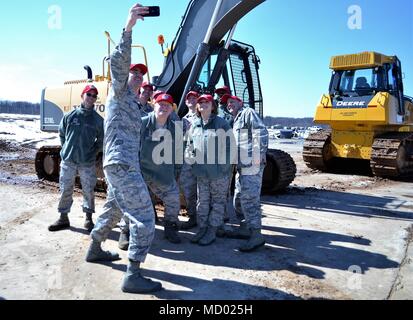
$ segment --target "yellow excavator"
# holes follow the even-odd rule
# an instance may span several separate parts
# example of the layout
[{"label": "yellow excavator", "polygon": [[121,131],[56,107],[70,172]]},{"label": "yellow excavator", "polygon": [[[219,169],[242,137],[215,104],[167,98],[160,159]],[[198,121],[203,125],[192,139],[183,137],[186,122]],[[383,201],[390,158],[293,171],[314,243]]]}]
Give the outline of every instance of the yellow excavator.
[{"label": "yellow excavator", "polygon": [[369,161],[372,172],[375,176],[396,179],[410,177],[413,172],[413,98],[404,95],[403,78],[401,63],[397,56],[389,56],[374,52],[361,52],[363,53],[336,56],[332,57],[330,67],[333,71],[328,94],[324,94],[318,104],[314,121],[315,123],[329,126],[329,128],[309,135],[304,143],[303,154],[304,161],[309,168],[325,171],[333,172],[337,170],[337,159],[357,159]]},{"label": "yellow excavator", "polygon": [[[190,90],[213,94],[216,87],[225,85],[231,88],[232,92],[243,100],[246,107],[254,108],[259,115],[263,118],[263,103],[259,73],[260,60],[252,46],[232,39],[238,21],[249,12],[266,0],[190,0],[174,40],[164,53],[165,59],[162,73],[158,76],[148,79],[156,88],[172,95],[176,101],[180,101],[177,113],[182,118],[188,110],[184,98]],[[41,131],[57,132],[63,115],[79,105],[81,92],[87,83],[93,83],[99,91],[99,97],[96,103],[96,111],[104,118],[105,104],[111,81],[108,59],[110,55],[112,40],[106,31],[108,42],[108,56],[103,59],[102,75],[93,76],[92,71],[88,66],[84,67],[88,73],[87,79],[75,81],[66,81],[62,87],[44,89],[40,106]],[[263,193],[271,193],[286,189],[295,178],[296,166],[290,155],[280,150],[270,149],[267,154],[267,163],[263,178]],[[36,153],[36,173],[40,179],[59,181],[60,146],[45,146]],[[102,161],[98,158],[98,189],[104,188],[104,177],[102,167]]]}]

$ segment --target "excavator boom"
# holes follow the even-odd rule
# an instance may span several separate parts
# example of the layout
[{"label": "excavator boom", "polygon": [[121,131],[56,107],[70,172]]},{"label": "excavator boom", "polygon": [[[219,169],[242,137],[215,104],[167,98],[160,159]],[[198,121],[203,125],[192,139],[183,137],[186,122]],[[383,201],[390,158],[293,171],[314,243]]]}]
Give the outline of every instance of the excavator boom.
[{"label": "excavator boom", "polygon": [[[166,59],[163,71],[160,76],[156,79],[155,84],[158,89],[169,93],[175,97],[181,97],[195,60],[199,46],[203,43],[208,32],[210,32],[209,40],[207,44],[211,51],[217,47],[223,38],[239,20],[256,7],[266,1],[264,0],[192,0],[189,4],[176,37],[171,46],[171,52]],[[210,21],[214,13],[215,9],[220,2],[221,2],[217,17],[217,23],[209,30]]]}]

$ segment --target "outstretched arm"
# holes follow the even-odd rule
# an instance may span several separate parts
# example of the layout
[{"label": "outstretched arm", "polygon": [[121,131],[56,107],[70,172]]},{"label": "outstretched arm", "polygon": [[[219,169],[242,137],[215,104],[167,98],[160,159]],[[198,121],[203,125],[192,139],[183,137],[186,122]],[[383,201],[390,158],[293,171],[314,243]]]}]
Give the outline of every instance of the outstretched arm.
[{"label": "outstretched arm", "polygon": [[142,15],[148,13],[149,11],[148,7],[144,7],[139,4],[135,4],[130,10],[124,31],[121,38],[120,42],[112,54],[110,61],[111,69],[112,87],[116,96],[120,96],[126,91],[128,83],[129,71],[131,59],[132,31],[138,19],[144,20]]}]

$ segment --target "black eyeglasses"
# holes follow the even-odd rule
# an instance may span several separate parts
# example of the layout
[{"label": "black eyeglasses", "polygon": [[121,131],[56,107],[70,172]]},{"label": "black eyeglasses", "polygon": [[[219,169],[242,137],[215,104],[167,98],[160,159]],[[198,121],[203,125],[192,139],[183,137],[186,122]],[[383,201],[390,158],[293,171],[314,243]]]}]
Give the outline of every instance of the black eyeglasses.
[{"label": "black eyeglasses", "polygon": [[97,95],[95,94],[87,93],[86,95],[89,97],[91,97],[95,99],[97,98]]}]

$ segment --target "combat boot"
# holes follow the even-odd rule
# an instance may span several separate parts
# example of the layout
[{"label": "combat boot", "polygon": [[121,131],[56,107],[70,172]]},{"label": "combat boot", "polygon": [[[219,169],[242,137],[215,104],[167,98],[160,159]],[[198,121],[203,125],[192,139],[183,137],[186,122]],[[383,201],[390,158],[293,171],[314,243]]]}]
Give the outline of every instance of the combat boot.
[{"label": "combat boot", "polygon": [[248,227],[246,223],[243,221],[242,220],[239,227],[237,227],[227,230],[225,230],[225,233],[226,237],[233,239],[241,239],[246,240],[250,239],[251,235],[251,231]]},{"label": "combat boot", "polygon": [[202,246],[207,246],[213,243],[216,239],[217,227],[215,227],[209,226],[204,236],[199,240],[198,244]]},{"label": "combat boot", "polygon": [[84,228],[89,232],[93,231],[94,225],[92,218],[92,213],[86,213],[86,217],[84,225]]},{"label": "combat boot", "polygon": [[251,236],[249,240],[243,245],[238,249],[242,252],[251,252],[265,245],[265,239],[263,235],[261,233],[261,229],[252,229],[251,232]]},{"label": "combat boot", "polygon": [[184,230],[189,230],[197,226],[197,220],[196,216],[190,216],[189,220],[181,224],[181,229]]},{"label": "combat boot", "polygon": [[164,237],[170,242],[176,244],[181,243],[181,240],[178,235],[178,228],[176,223],[168,221],[165,221],[164,232]]},{"label": "combat boot", "polygon": [[131,261],[130,260],[123,282],[121,290],[126,293],[148,293],[158,291],[162,289],[161,283],[153,281],[153,280],[145,278],[141,275],[140,263]]},{"label": "combat boot", "polygon": [[129,240],[130,234],[129,229],[122,229],[120,235],[118,242],[118,245],[119,249],[124,250],[122,251],[127,251],[129,246]]},{"label": "combat boot", "polygon": [[113,252],[107,251],[103,251],[101,247],[101,242],[98,242],[94,240],[92,240],[92,242],[87,253],[86,260],[88,262],[98,262],[113,261],[120,260],[120,258],[118,254]]},{"label": "combat boot", "polygon": [[226,231],[224,227],[223,226],[219,226],[221,227],[218,227],[216,234],[217,237],[221,238],[225,238],[226,236]]},{"label": "combat boot", "polygon": [[70,228],[70,222],[67,214],[61,214],[60,218],[53,224],[48,227],[48,229],[50,232],[54,232],[59,231]]},{"label": "combat boot", "polygon": [[195,235],[190,241],[192,242],[190,243],[198,243],[203,236],[204,236],[207,231],[207,227],[204,227],[200,228],[198,232]]}]

